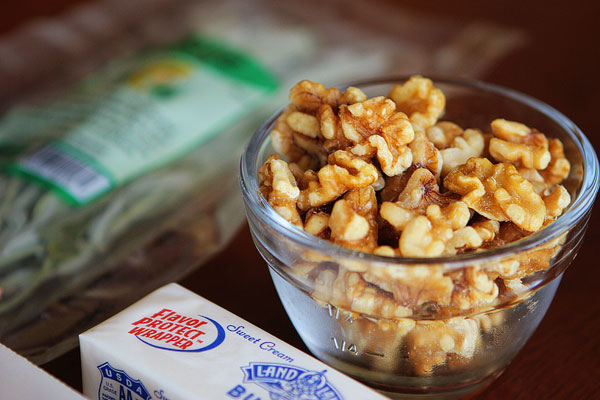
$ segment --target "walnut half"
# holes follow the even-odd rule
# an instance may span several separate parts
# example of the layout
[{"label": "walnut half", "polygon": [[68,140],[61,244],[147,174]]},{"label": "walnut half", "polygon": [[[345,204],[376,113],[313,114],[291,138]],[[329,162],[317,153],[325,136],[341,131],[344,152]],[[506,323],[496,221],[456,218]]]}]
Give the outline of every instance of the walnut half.
[{"label": "walnut half", "polygon": [[546,212],[544,201],[535,191],[531,183],[520,175],[514,165],[505,163],[493,164],[485,158],[471,158],[464,164],[452,171],[443,181],[446,188],[463,196],[462,200],[472,209],[489,219],[497,221],[511,221],[521,228],[527,231],[536,231],[541,228],[545,218]]}]

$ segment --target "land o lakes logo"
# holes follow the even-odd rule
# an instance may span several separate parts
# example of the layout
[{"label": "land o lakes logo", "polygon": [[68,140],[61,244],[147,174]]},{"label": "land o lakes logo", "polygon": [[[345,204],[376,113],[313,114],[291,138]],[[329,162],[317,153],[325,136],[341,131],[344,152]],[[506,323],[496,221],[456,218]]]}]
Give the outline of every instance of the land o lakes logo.
[{"label": "land o lakes logo", "polygon": [[97,366],[101,374],[101,380],[98,392],[98,399],[105,400],[150,400],[151,396],[143,384],[139,379],[134,379],[128,375],[125,371],[114,368],[107,362]]},{"label": "land o lakes logo", "polygon": [[[343,398],[333,386],[329,384],[325,375],[326,371],[312,371],[294,366],[272,363],[251,363],[247,366],[242,368],[244,375],[244,383],[252,383],[258,385],[269,393],[270,399],[275,400],[343,400]],[[243,386],[238,385],[227,394],[231,397],[239,397],[247,391]]]}]

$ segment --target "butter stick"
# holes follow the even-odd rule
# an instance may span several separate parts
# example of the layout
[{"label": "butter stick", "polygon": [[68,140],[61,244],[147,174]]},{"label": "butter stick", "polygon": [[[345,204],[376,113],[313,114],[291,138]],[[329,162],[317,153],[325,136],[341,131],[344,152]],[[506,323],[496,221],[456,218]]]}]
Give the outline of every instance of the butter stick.
[{"label": "butter stick", "polygon": [[385,399],[385,397],[218,306],[176,284],[169,284],[157,290],[113,317],[79,336],[82,362],[83,392],[88,398],[101,400],[196,399],[222,399],[265,400],[270,399],[301,400]]}]

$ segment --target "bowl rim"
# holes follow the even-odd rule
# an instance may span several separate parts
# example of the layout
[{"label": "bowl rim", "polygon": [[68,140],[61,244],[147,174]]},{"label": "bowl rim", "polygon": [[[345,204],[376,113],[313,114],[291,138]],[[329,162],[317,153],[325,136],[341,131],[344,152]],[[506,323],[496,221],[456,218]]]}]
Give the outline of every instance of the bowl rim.
[{"label": "bowl rim", "polygon": [[[564,234],[591,210],[600,184],[598,159],[592,145],[582,131],[566,116],[551,106],[530,96],[508,88],[478,80],[471,80],[427,75],[436,84],[451,85],[490,92],[524,104],[537,110],[558,124],[571,138],[582,158],[583,178],[576,198],[572,200],[567,210],[555,222],[523,239],[496,248],[450,256],[421,258],[409,257],[388,257],[350,249],[315,236],[299,229],[278,214],[260,193],[257,178],[259,153],[276,121],[287,105],[283,106],[268,118],[255,132],[245,147],[240,162],[239,181],[246,208],[255,214],[273,230],[305,248],[338,257],[358,258],[362,261],[369,261],[375,264],[398,264],[399,267],[413,265],[444,264],[449,267],[458,267],[467,263],[501,258],[532,249],[557,238]],[[342,90],[352,85],[356,87],[400,83],[405,81],[413,75],[391,75],[378,78],[357,81],[336,86]]]}]

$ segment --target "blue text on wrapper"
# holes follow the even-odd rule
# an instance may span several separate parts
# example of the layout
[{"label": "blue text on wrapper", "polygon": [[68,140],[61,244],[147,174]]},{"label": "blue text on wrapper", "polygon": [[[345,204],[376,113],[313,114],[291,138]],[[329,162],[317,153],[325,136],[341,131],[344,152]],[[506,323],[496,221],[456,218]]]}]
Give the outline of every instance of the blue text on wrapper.
[{"label": "blue text on wrapper", "polygon": [[[335,388],[328,382],[325,370],[321,371],[311,371],[296,366],[274,363],[250,363],[249,365],[241,368],[244,373],[244,383],[252,383],[257,385],[268,392],[271,400],[343,400],[343,398]],[[248,393],[245,387],[241,385],[237,385],[226,394],[232,398],[247,398]]]},{"label": "blue text on wrapper", "polygon": [[105,362],[97,367],[101,374],[101,380],[98,391],[98,400],[149,400],[152,398],[140,379],[135,379],[128,375],[125,371],[112,367],[108,362]]}]

